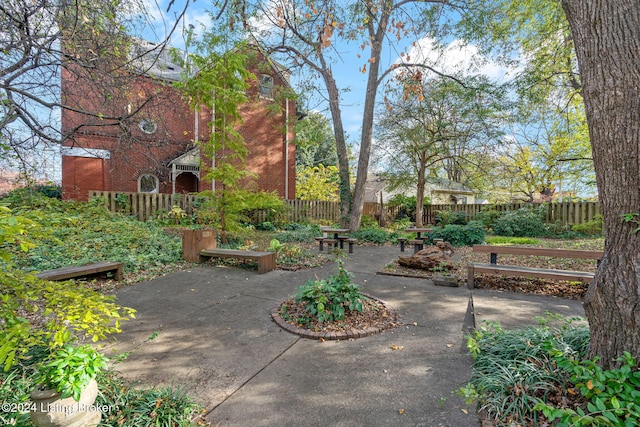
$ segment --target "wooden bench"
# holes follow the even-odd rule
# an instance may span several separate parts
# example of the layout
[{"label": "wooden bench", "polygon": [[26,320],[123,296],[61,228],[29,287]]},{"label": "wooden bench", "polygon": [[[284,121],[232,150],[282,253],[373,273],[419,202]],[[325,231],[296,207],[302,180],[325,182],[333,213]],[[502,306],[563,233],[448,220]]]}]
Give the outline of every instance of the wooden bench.
[{"label": "wooden bench", "polygon": [[405,251],[405,245],[408,239],[404,237],[400,237],[399,239],[398,237],[398,241],[400,245],[400,251],[403,252]]},{"label": "wooden bench", "polygon": [[276,266],[276,252],[266,252],[248,251],[224,249],[207,249],[200,251],[200,262],[204,262],[208,258],[230,258],[254,261],[258,263],[258,272],[261,274],[274,270]]},{"label": "wooden bench", "polygon": [[36,275],[39,278],[54,281],[60,281],[75,278],[96,276],[97,275],[106,275],[109,273],[113,274],[114,280],[123,280],[123,265],[119,262],[110,262],[102,261],[79,266],[73,266],[43,271]]},{"label": "wooden bench", "polygon": [[414,240],[409,240],[408,243],[412,244],[414,249],[414,254],[418,252],[424,248],[424,240],[420,239],[412,239]]},{"label": "wooden bench", "polygon": [[476,252],[490,254],[490,260],[489,264],[477,263],[468,263],[467,287],[472,290],[474,286],[474,277],[475,273],[482,273],[497,274],[509,277],[535,277],[558,280],[573,281],[580,281],[588,284],[594,277],[594,273],[577,271],[535,268],[507,265],[497,265],[498,254],[537,256],[553,257],[558,258],[570,258],[591,259],[596,260],[598,264],[603,255],[602,251],[575,250],[547,248],[536,248],[516,246],[507,246],[473,245],[473,251]]},{"label": "wooden bench", "polygon": [[315,240],[316,241],[319,243],[319,250],[321,253],[324,249],[324,242],[326,238],[322,237],[316,237]]},{"label": "wooden bench", "polygon": [[357,241],[357,239],[353,238],[347,238],[346,241],[348,244],[348,251],[349,253],[353,253],[353,249],[355,244]]}]

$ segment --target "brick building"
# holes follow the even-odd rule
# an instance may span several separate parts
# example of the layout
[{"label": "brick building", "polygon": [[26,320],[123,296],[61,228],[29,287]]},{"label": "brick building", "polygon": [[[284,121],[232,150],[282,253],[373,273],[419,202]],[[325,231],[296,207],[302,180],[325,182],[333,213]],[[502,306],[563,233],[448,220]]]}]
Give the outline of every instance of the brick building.
[{"label": "brick building", "polygon": [[[145,74],[125,77],[124,73],[107,77],[113,81],[99,84],[88,80],[86,74],[67,68],[62,69],[62,97],[65,104],[78,106],[78,110],[101,112],[92,116],[68,110],[62,110],[61,122],[62,132],[73,135],[62,144],[62,183],[63,199],[87,200],[89,190],[128,192],[186,193],[210,190],[218,184],[205,180],[206,168],[215,167],[215,160],[202,157],[196,141],[209,141],[212,112],[206,106],[192,111],[172,83],[180,79],[182,69],[164,52],[151,56],[143,53],[154,47],[151,43],[141,42],[138,46],[141,64],[145,67]],[[246,94],[250,101],[239,108],[243,121],[238,130],[243,137],[249,152],[246,161],[248,171],[258,176],[253,185],[254,189],[275,192],[282,198],[295,199],[295,148],[293,144],[296,106],[293,100],[275,101],[272,96],[275,86],[289,87],[288,74],[276,63],[258,52],[251,57],[249,69],[256,77]],[[114,117],[132,114],[128,119],[110,120],[104,117]],[[270,108],[274,102],[282,102],[279,109]],[[105,85],[112,88],[105,96]]]}]

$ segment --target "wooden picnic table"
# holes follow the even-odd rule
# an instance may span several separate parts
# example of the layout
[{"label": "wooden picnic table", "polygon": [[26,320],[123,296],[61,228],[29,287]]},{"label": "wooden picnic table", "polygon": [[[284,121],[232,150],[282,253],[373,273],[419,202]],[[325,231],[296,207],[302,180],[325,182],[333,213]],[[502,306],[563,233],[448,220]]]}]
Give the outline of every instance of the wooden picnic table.
[{"label": "wooden picnic table", "polygon": [[340,249],[344,249],[344,243],[346,240],[349,245],[349,253],[353,253],[353,246],[355,242],[355,239],[351,239],[347,236],[341,235],[340,234],[348,233],[350,230],[348,229],[334,228],[320,228],[325,233],[333,234],[333,239],[320,237],[315,239],[319,242],[319,250],[322,251],[324,242],[328,245],[328,250],[330,250],[332,244],[335,245],[339,245]]},{"label": "wooden picnic table", "polygon": [[421,228],[411,227],[406,229],[406,232],[415,233],[416,233],[416,239],[422,239],[421,234],[422,233],[428,233],[432,231],[432,229],[430,228]]},{"label": "wooden picnic table", "polygon": [[337,240],[339,235],[342,234],[347,233],[351,230],[347,229],[341,229],[335,228],[337,229],[330,228],[326,228],[321,230],[328,233],[333,233],[334,235],[334,237],[333,238]]}]

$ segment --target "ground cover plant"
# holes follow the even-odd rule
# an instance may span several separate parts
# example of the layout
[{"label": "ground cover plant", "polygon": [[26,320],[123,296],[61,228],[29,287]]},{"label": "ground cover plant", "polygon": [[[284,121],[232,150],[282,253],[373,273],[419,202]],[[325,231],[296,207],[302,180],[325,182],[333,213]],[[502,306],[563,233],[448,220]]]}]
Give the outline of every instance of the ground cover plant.
[{"label": "ground cover plant", "polygon": [[[97,352],[88,352],[86,346],[78,346],[79,342],[99,341],[111,334],[119,332],[121,323],[133,317],[134,311],[114,304],[113,297],[96,291],[85,283],[71,281],[55,282],[39,279],[26,269],[42,269],[39,259],[46,259],[45,254],[65,266],[81,259],[82,253],[91,252],[98,259],[114,259],[113,247],[132,253],[146,248],[146,244],[159,245],[154,254],[164,251],[169,254],[168,262],[174,259],[171,255],[175,238],[159,232],[150,225],[107,212],[102,207],[90,203],[62,202],[28,190],[20,190],[2,199],[0,210],[0,255],[3,265],[0,274],[0,368],[0,400],[11,410],[0,413],[0,424],[9,425],[32,426],[29,416],[29,396],[37,383],[44,383],[76,396],[85,380],[84,375],[94,373],[103,365]],[[149,404],[148,416],[135,424],[129,414],[118,412],[111,426],[196,426],[191,420],[197,408],[182,395],[170,390],[159,396],[155,389],[138,391]],[[99,240],[90,245],[81,245],[82,238],[88,238],[87,231],[94,231],[102,235],[126,232],[126,237],[111,246]],[[142,257],[127,266],[132,269],[143,268],[150,261]],[[155,258],[155,265],[163,267],[163,258]],[[165,412],[166,404],[173,406],[171,410]],[[126,264],[124,258],[114,258]],[[122,386],[130,390],[131,385]]]},{"label": "ground cover plant", "polygon": [[[181,390],[166,387],[146,389],[136,387],[113,371],[108,370],[98,375],[99,393],[95,404],[101,407],[108,407],[109,411],[104,413],[100,425],[107,427],[146,427],[151,426],[174,427],[193,427],[207,425],[199,418],[203,408]],[[17,364],[7,371],[0,370],[0,401],[8,407],[16,410],[0,412],[0,424],[8,426],[35,427],[29,416],[30,394],[37,382],[39,364],[43,362],[46,352],[35,350],[30,353],[30,358]]]},{"label": "ground cover plant", "polygon": [[122,262],[126,273],[151,272],[165,270],[167,265],[177,264],[182,261],[181,242],[177,236],[164,232],[163,228],[151,223],[143,223],[130,216],[110,212],[104,208],[100,200],[94,200],[87,203],[54,199],[28,189],[23,189],[12,192],[0,201],[16,214],[34,222],[40,231],[31,237],[35,246],[27,252],[17,249],[13,249],[13,256],[16,266],[22,269],[39,271],[73,265],[80,265],[101,260]]},{"label": "ground cover plant", "polygon": [[636,426],[640,421],[640,367],[636,359],[627,353],[620,359],[621,367],[605,371],[597,365],[597,360],[585,359],[589,343],[589,329],[583,322],[575,323],[575,319],[565,319],[558,316],[548,315],[538,326],[508,331],[502,329],[498,323],[485,323],[469,337],[467,345],[474,358],[472,377],[466,385],[457,391],[470,401],[477,401],[479,412],[484,420],[483,425],[500,426]]}]

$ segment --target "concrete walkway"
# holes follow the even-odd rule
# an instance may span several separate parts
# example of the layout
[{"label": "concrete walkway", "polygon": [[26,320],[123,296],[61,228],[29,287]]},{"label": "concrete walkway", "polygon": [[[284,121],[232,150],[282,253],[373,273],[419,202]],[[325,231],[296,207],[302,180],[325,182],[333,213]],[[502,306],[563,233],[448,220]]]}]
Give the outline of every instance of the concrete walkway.
[{"label": "concrete walkway", "polygon": [[[125,324],[117,342],[108,346],[108,353],[130,352],[129,357],[115,368],[126,377],[149,386],[170,386],[183,388],[207,409],[206,419],[214,425],[228,426],[428,426],[475,427],[479,425],[473,406],[468,406],[453,392],[470,378],[472,359],[465,347],[464,332],[470,320],[467,310],[470,291],[463,287],[451,288],[434,286],[427,280],[375,274],[400,254],[396,247],[357,247],[344,263],[361,290],[385,300],[398,310],[403,326],[373,336],[347,341],[318,341],[301,338],[279,328],[270,318],[270,310],[296,291],[310,277],[324,278],[332,273],[335,264],[296,272],[278,270],[260,275],[250,270],[207,266],[174,273],[118,291],[118,304],[137,309],[137,318]],[[555,298],[472,290],[477,320],[499,320],[506,328],[533,323],[532,317],[549,311],[584,317],[581,303]]]}]

